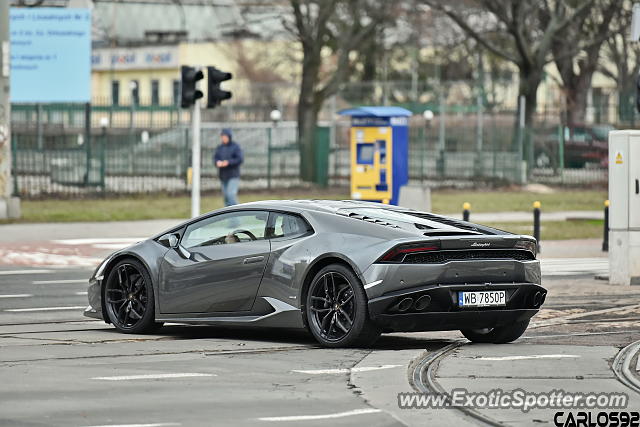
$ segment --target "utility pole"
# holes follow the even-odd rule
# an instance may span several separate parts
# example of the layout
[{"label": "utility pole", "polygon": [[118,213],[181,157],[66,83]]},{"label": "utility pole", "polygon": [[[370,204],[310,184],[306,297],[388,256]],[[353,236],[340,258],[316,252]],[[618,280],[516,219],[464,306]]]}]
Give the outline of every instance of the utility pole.
[{"label": "utility pole", "polygon": [[200,103],[199,99],[195,99],[192,109],[192,176],[191,199],[191,217],[193,218],[200,215],[200,182],[201,174],[200,170],[201,166],[201,145],[200,141],[201,137],[201,118]]},{"label": "utility pole", "polygon": [[10,12],[9,1],[0,1],[0,218],[11,218],[20,216],[18,199],[12,198],[11,171],[11,134],[10,123],[11,119],[10,108],[10,49],[9,26],[9,14]]}]

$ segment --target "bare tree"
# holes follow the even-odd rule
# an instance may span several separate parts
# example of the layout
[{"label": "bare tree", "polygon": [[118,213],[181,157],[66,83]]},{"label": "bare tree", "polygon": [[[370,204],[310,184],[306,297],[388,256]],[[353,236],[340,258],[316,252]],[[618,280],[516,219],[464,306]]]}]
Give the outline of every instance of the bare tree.
[{"label": "bare tree", "polygon": [[[601,57],[601,49],[613,36],[615,29],[612,25],[612,21],[618,17],[622,10],[619,0],[596,0],[589,12],[567,26],[554,39],[552,45],[552,52],[562,83],[565,100],[566,122],[570,125],[585,122],[586,116],[588,92],[591,87],[592,78],[598,67]],[[546,21],[551,18],[543,10],[541,20]],[[577,49],[575,45],[579,46],[583,44],[582,49]],[[579,39],[582,43],[576,43]]]},{"label": "bare tree", "polygon": [[599,71],[617,83],[620,113],[626,111],[631,114],[633,113],[633,100],[635,93],[634,87],[640,71],[640,44],[630,42],[629,37],[629,29],[631,24],[632,10],[632,2],[628,0],[624,0],[620,17],[615,23],[615,31],[613,36],[607,40],[603,55],[608,61],[602,61],[599,65]]},{"label": "bare tree", "polygon": [[287,26],[301,44],[303,54],[301,79],[297,113],[298,125],[298,135],[301,157],[301,176],[304,181],[314,181],[316,174],[314,158],[314,137],[320,111],[326,99],[337,92],[340,84],[345,80],[352,65],[351,55],[367,38],[372,37],[386,17],[387,2],[371,0],[290,0],[293,13],[293,23]]},{"label": "bare tree", "polygon": [[532,126],[537,104],[537,90],[544,76],[544,68],[552,60],[551,51],[553,42],[571,23],[581,19],[591,8],[594,0],[585,0],[578,2],[576,6],[569,6],[566,1],[539,0],[535,1],[509,0],[470,0],[463,2],[455,2],[455,7],[445,0],[421,0],[426,4],[446,15],[481,46],[496,56],[515,64],[519,73],[519,96],[525,97],[525,125]]}]

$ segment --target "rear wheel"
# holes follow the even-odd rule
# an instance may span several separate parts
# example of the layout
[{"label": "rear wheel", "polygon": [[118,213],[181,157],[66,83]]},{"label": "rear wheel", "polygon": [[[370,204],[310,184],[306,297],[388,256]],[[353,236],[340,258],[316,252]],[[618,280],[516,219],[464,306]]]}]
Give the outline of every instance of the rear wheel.
[{"label": "rear wheel", "polygon": [[148,271],[139,261],[132,259],[126,259],[117,263],[110,271],[103,292],[103,298],[105,302],[106,312],[110,322],[121,332],[128,333],[148,333],[156,330],[163,325],[155,322],[154,303],[154,295],[150,277]]},{"label": "rear wheel", "polygon": [[367,346],[373,344],[380,334],[380,329],[368,318],[367,299],[359,280],[350,269],[340,264],[332,264],[321,269],[314,278],[307,293],[306,308],[306,317],[309,330],[320,344],[327,347]]},{"label": "rear wheel", "polygon": [[526,330],[529,324],[529,319],[526,320],[509,324],[492,328],[478,329],[461,330],[462,334],[468,339],[473,342],[480,343],[491,343],[500,344],[512,342],[519,338]]}]

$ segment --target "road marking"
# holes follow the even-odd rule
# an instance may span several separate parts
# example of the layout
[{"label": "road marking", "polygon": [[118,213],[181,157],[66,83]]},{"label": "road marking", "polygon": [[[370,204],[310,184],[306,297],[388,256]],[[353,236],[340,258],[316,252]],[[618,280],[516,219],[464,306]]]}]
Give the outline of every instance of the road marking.
[{"label": "road marking", "polygon": [[148,424],[119,424],[101,425],[85,426],[88,427],[156,427],[175,426],[179,426],[182,424],[178,423],[152,423]]},{"label": "road marking", "polygon": [[171,373],[167,374],[156,374],[136,375],[122,376],[100,377],[94,377],[90,379],[96,380],[115,381],[137,380],[152,379],[182,378],[193,377],[211,377],[216,376],[215,374],[197,373]]},{"label": "road marking", "polygon": [[492,357],[478,357],[473,360],[494,361],[512,361],[519,360],[542,359],[551,359],[574,358],[579,358],[582,356],[576,355],[554,354],[550,354],[546,355],[541,355],[519,356],[514,356]]},{"label": "road marking", "polygon": [[366,408],[364,409],[360,409],[338,413],[318,415],[289,416],[271,417],[262,417],[257,419],[260,421],[276,422],[287,421],[306,421],[310,420],[331,419],[346,417],[350,416],[367,414],[378,413],[382,412],[382,410],[373,408]]},{"label": "road marking", "polygon": [[63,284],[80,283],[84,283],[88,284],[90,280],[86,279],[65,279],[63,280],[50,280],[38,281],[34,281],[31,283],[35,285],[42,284]]},{"label": "road marking", "polygon": [[523,336],[519,339],[530,339],[547,338],[570,337],[581,336],[600,335],[623,334],[629,334],[637,332],[635,331],[630,331],[617,331],[595,332],[580,333],[562,334],[558,334],[548,335],[546,334],[540,335]]},{"label": "road marking", "polygon": [[364,289],[368,289],[377,285],[381,283],[382,283],[383,280],[379,280],[372,282],[365,285],[364,288]]},{"label": "road marking", "polygon": [[144,240],[147,238],[141,237],[137,238],[87,238],[73,239],[53,240],[54,243],[66,245],[86,245],[118,243],[129,244],[136,243]]},{"label": "road marking", "polygon": [[403,365],[380,365],[382,366],[370,367],[358,367],[352,368],[332,369],[310,370],[292,370],[292,372],[308,374],[314,375],[331,374],[338,374],[354,372],[365,372],[386,369],[395,368]]},{"label": "road marking", "polygon": [[0,298],[22,298],[31,297],[34,295],[32,294],[6,294],[4,295],[0,295]]},{"label": "road marking", "polygon": [[540,261],[541,271],[543,276],[563,276],[593,274],[608,274],[609,264],[608,258],[568,258],[564,259],[554,258],[545,259],[543,257]]},{"label": "road marking", "polygon": [[88,291],[78,291],[80,292],[75,292],[75,295],[84,296],[84,295],[88,295]]},{"label": "road marking", "polygon": [[32,308],[10,309],[5,309],[4,312],[27,312],[48,311],[54,311],[73,310],[77,310],[87,308],[84,306],[67,306],[65,307],[46,307]]},{"label": "road marking", "polygon": [[103,259],[97,258],[77,255],[66,255],[44,252],[19,251],[3,249],[0,249],[0,262],[4,264],[14,265],[47,266],[70,266],[93,267],[97,266]]},{"label": "road marking", "polygon": [[0,271],[0,276],[7,275],[16,275],[35,274],[42,274],[51,273],[55,271],[53,270],[35,269],[33,270],[10,270]]},{"label": "road marking", "polygon": [[95,244],[91,245],[93,248],[98,249],[104,249],[115,250],[122,249],[126,247],[131,245],[131,243],[119,243],[121,244],[114,243],[111,243],[107,244]]}]

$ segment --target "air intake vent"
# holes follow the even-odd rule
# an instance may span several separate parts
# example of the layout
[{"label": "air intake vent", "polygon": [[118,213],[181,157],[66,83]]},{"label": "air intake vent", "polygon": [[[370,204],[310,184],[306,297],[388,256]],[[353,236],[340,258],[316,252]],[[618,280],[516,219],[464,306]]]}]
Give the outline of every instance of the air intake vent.
[{"label": "air intake vent", "polygon": [[402,228],[397,225],[388,222],[383,220],[355,213],[350,213],[338,211],[337,214],[345,216],[352,218],[357,219],[376,224],[386,226],[393,228]]},{"label": "air intake vent", "polygon": [[531,252],[523,250],[468,250],[464,251],[439,251],[415,253],[410,253],[405,256],[402,263],[425,264],[441,264],[450,261],[478,260],[509,259],[521,261],[534,260],[535,256]]},{"label": "air intake vent", "polygon": [[454,227],[462,229],[477,232],[481,232],[476,227],[454,220],[443,217],[422,212],[403,211],[404,214],[410,215],[425,219],[439,223],[445,224]]}]

